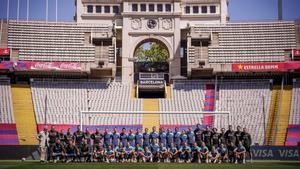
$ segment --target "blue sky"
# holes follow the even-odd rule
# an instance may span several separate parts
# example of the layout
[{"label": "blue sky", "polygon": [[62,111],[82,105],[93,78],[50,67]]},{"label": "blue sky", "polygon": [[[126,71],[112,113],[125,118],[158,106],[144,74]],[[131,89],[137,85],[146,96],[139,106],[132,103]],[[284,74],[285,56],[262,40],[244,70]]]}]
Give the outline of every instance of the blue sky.
[{"label": "blue sky", "polygon": [[[231,21],[240,21],[277,20],[277,0],[229,0],[229,12]],[[73,17],[75,12],[74,0],[57,0],[58,4],[58,21],[73,21]],[[300,9],[299,11],[300,4],[300,0],[283,0],[283,18],[286,20],[300,20]],[[46,0],[30,0],[29,16],[30,20],[46,20]],[[18,0],[9,0],[10,2],[9,15],[11,19],[17,19],[17,4]],[[48,20],[51,21],[55,21],[55,0],[48,0],[49,7]],[[20,4],[20,20],[26,20],[27,0],[19,0]],[[0,0],[0,18],[6,18],[7,14],[7,0]]]}]

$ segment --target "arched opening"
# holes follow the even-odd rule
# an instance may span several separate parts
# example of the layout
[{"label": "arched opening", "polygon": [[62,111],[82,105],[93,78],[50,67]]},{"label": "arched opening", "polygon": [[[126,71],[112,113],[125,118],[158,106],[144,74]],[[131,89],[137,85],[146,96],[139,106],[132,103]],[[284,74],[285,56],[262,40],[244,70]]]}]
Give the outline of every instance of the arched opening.
[{"label": "arched opening", "polygon": [[169,62],[170,54],[168,48],[164,43],[159,40],[155,39],[146,39],[142,41],[136,46],[136,47],[134,51],[134,70],[135,74],[141,73],[169,73]]},{"label": "arched opening", "polygon": [[133,53],[134,61],[134,68],[135,82],[137,82],[137,87],[138,91],[137,94],[139,98],[164,98],[166,94],[165,87],[166,82],[168,79],[169,70],[170,50],[165,43],[160,40],[152,38],[148,38],[150,39],[145,39],[139,42],[136,46]]}]

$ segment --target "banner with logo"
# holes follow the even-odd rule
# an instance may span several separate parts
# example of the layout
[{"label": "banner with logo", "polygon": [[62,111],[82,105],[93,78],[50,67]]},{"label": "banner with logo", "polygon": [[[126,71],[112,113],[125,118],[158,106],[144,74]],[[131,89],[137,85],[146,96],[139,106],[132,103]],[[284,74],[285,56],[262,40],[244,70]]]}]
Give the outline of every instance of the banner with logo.
[{"label": "banner with logo", "polygon": [[293,56],[296,57],[300,57],[300,49],[294,49],[293,52]]},{"label": "banner with logo", "polygon": [[253,159],[258,160],[300,160],[300,147],[296,146],[256,146],[252,147],[252,153]]},{"label": "banner with logo", "polygon": [[77,62],[38,62],[22,61],[18,61],[16,66],[15,69],[16,70],[20,71],[33,70],[45,70],[49,71],[53,70],[62,71],[81,71],[81,64]]},{"label": "banner with logo", "polygon": [[300,69],[300,61],[292,61],[288,62],[271,62],[253,63],[248,63],[232,64],[232,71],[235,72],[248,72],[273,71],[280,71],[291,70],[295,70]]},{"label": "banner with logo", "polygon": [[14,63],[10,61],[1,61],[0,64],[0,69],[5,70],[13,70],[13,67]]},{"label": "banner with logo", "polygon": [[0,48],[0,56],[10,55],[10,49],[8,48]]}]

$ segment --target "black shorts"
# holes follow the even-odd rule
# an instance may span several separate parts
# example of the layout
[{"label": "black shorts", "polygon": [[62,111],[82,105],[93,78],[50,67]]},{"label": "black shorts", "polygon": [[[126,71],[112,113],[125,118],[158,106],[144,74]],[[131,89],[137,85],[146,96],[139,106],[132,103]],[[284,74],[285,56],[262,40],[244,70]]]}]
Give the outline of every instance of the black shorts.
[{"label": "black shorts", "polygon": [[249,146],[244,146],[246,150],[246,152],[250,152],[249,153],[251,152],[251,147]]}]

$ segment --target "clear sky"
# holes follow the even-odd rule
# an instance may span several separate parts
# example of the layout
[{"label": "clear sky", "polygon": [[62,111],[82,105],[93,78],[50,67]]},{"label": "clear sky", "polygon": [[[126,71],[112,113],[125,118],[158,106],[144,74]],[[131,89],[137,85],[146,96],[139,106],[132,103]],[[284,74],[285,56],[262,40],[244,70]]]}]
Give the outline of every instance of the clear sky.
[{"label": "clear sky", "polygon": [[[229,0],[229,12],[231,21],[240,21],[277,20],[277,0]],[[58,4],[58,21],[73,21],[73,17],[75,12],[74,0],[57,0]],[[300,0],[283,0],[283,18],[286,20],[300,20]],[[46,0],[30,0],[29,11],[29,20],[46,20]],[[7,2],[10,1],[9,13],[10,19],[17,19],[17,4],[18,0],[0,0],[0,18],[6,18],[7,14]],[[19,20],[26,20],[27,0],[19,0],[20,14]],[[49,9],[48,18],[49,21],[55,21],[55,0],[48,0]]]}]

